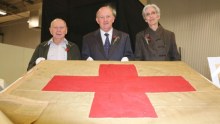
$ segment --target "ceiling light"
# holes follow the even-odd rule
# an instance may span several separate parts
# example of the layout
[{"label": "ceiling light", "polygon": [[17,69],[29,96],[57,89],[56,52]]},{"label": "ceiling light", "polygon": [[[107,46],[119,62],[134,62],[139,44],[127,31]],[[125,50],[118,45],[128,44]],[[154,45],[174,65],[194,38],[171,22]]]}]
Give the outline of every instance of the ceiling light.
[{"label": "ceiling light", "polygon": [[7,14],[6,11],[0,9],[0,15],[6,15]]}]

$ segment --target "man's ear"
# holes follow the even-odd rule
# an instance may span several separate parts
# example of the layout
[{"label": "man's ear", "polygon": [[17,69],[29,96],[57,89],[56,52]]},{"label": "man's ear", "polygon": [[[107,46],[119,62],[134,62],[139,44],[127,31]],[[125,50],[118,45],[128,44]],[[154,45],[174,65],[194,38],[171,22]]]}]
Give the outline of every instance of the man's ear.
[{"label": "man's ear", "polygon": [[114,24],[115,18],[114,16],[113,22]]},{"label": "man's ear", "polygon": [[147,24],[148,23],[146,18],[144,16],[144,20]]},{"label": "man's ear", "polygon": [[51,36],[52,34],[51,28],[50,27],[49,29]]},{"label": "man's ear", "polygon": [[98,18],[96,18],[96,22],[99,24]]}]

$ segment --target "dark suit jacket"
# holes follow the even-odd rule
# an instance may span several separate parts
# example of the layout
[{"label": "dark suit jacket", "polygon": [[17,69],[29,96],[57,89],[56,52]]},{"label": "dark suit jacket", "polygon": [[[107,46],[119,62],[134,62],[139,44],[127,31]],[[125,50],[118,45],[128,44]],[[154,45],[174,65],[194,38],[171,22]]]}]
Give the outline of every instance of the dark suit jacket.
[{"label": "dark suit jacket", "polygon": [[142,61],[142,60],[149,61],[165,61],[180,60],[180,56],[177,50],[177,44],[176,46],[175,36],[173,32],[166,30],[160,25],[156,31],[151,30],[153,29],[148,28],[145,30],[138,33],[137,33],[136,37],[135,50],[135,60]]},{"label": "dark suit jacket", "polygon": [[128,57],[129,60],[133,60],[134,58],[133,52],[131,48],[129,35],[123,32],[113,29],[113,33],[112,36],[113,36],[111,44],[109,51],[109,57],[107,58],[104,51],[103,43],[101,37],[100,29],[97,30],[88,34],[83,37],[82,54],[82,59],[86,60],[89,57],[91,57],[95,60],[114,60],[119,61],[124,57]]},{"label": "dark suit jacket", "polygon": [[[43,58],[47,59],[47,56],[49,48],[48,42],[50,41],[46,41],[38,45],[34,52],[30,61],[28,65],[27,71],[28,70],[32,68],[32,67],[36,65],[35,62],[39,57],[43,57]],[[67,54],[67,60],[79,60],[81,59],[80,52],[80,51],[77,45],[74,43],[68,41],[67,48],[68,49]]]}]

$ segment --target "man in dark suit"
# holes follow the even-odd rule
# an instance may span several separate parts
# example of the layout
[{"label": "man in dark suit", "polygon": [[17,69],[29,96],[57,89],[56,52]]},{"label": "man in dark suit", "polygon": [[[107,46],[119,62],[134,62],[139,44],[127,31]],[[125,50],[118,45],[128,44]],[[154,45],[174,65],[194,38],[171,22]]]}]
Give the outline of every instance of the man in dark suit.
[{"label": "man in dark suit", "polygon": [[154,4],[149,4],[144,7],[142,14],[144,19],[149,26],[148,28],[138,33],[137,33],[136,37],[135,52],[135,60],[142,61],[169,61],[180,60],[180,56],[177,50],[177,47],[175,39],[175,34],[172,32],[165,29],[159,24],[160,14],[160,10],[158,6]]},{"label": "man in dark suit", "polygon": [[61,19],[57,18],[52,21],[50,27],[50,32],[53,37],[48,41],[46,41],[38,45],[33,54],[28,66],[27,70],[29,70],[30,69],[41,61],[46,60],[77,60],[81,59],[80,55],[80,51],[78,47],[75,43],[69,42],[65,37],[65,36],[67,33],[67,26],[65,21]]},{"label": "man in dark suit", "polygon": [[122,61],[126,61],[133,60],[134,55],[133,54],[130,43],[130,39],[128,34],[117,30],[112,27],[112,25],[114,22],[116,16],[116,12],[112,7],[107,5],[102,7],[97,11],[96,16],[96,22],[100,25],[100,29],[97,30],[88,34],[83,37],[82,54],[82,59],[87,60],[109,60]]}]

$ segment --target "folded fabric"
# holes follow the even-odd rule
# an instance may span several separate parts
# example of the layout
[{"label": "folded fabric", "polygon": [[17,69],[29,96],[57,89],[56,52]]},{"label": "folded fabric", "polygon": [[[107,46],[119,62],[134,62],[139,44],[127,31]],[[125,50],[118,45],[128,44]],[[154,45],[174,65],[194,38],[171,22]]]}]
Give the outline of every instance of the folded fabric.
[{"label": "folded fabric", "polygon": [[1,93],[0,96],[0,109],[13,123],[18,124],[30,124],[34,122],[39,118],[41,114],[44,110],[47,107],[48,103],[47,101],[41,101],[29,99],[28,98],[11,95],[5,93]]},{"label": "folded fabric", "polygon": [[0,109],[0,123],[3,124],[13,124],[13,123]]}]

